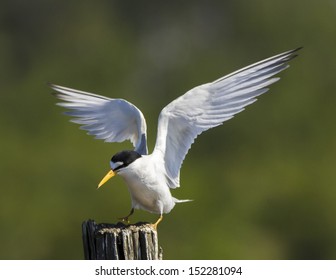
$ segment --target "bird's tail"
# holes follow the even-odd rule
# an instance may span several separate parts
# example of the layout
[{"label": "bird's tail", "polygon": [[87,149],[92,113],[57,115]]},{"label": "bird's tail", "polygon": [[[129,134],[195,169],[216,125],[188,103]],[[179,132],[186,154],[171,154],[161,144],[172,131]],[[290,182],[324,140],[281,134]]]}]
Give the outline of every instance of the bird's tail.
[{"label": "bird's tail", "polygon": [[179,203],[190,202],[194,200],[187,199],[181,200],[174,197],[173,198],[175,203]]}]

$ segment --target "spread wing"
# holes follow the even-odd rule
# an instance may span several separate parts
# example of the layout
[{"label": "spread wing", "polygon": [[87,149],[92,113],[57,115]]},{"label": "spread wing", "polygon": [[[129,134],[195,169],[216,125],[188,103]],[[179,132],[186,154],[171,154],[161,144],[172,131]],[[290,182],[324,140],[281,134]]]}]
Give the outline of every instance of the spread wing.
[{"label": "spread wing", "polygon": [[279,80],[273,76],[290,66],[286,63],[296,56],[296,49],[272,57],[251,65],[219,79],[211,83],[204,84],[192,89],[169,104],[161,111],[158,124],[158,131],[154,153],[161,158],[165,166],[166,176],[168,184],[171,188],[175,188],[179,186],[179,176],[182,163],[195,138],[204,131],[217,126],[230,119],[236,114],[244,110],[246,106],[256,101],[256,97],[268,91],[267,86]]},{"label": "spread wing", "polygon": [[136,151],[141,154],[147,154],[146,123],[143,115],[139,109],[132,104],[122,99],[113,99],[89,93],[51,84],[50,87],[56,92],[55,94],[59,99],[63,100],[63,102],[56,104],[70,110],[65,113],[75,118],[70,121],[82,125],[80,128],[88,131],[88,134],[94,135],[96,139],[102,139],[108,142],[122,142],[126,140],[130,140],[134,146]]}]

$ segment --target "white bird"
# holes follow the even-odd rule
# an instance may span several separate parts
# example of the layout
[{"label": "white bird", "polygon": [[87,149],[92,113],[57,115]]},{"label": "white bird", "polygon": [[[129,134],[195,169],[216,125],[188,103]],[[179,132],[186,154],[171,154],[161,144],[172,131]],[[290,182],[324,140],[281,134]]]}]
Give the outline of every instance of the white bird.
[{"label": "white bird", "polygon": [[135,209],[141,209],[160,215],[159,219],[153,224],[155,228],[162,219],[164,214],[169,213],[174,207],[176,203],[185,202],[191,200],[179,200],[172,196],[170,190],[180,186],[180,168],[185,157],[196,137],[204,131],[217,126],[230,119],[249,105],[256,101],[256,97],[268,91],[268,86],[280,79],[273,76],[290,66],[286,63],[296,56],[299,47],[253,64],[214,81],[193,88],[164,107],[159,115],[156,142],[152,153],[148,154],[146,134],[146,122],[142,113],[137,107],[125,100],[109,98],[82,91],[51,84],[51,88],[56,91],[55,95],[64,102],[56,104],[70,110],[65,114],[75,117],[71,121],[81,125],[81,129],[87,130],[89,135],[94,135],[96,139],[102,139],[106,142],[121,142],[129,139],[134,146],[134,150],[121,151],[113,156],[110,162],[111,169],[99,184],[98,188],[116,174],[120,175],[125,181],[130,193],[132,207],[130,213],[122,220],[128,222],[128,218],[132,215]]}]

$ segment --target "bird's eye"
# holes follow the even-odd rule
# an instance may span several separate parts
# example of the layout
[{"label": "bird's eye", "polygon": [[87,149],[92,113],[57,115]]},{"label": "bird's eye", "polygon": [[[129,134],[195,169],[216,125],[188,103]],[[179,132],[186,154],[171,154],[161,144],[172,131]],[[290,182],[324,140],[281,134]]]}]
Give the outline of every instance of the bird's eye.
[{"label": "bird's eye", "polygon": [[123,166],[124,164],[125,163],[120,161],[116,162],[111,161],[110,164],[112,170],[117,170]]}]

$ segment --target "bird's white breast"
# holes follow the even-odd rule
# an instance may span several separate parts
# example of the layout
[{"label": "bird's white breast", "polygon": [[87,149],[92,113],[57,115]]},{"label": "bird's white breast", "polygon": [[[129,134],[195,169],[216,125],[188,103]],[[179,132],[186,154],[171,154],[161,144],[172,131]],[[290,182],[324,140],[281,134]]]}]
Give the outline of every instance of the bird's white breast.
[{"label": "bird's white breast", "polygon": [[123,177],[128,187],[132,200],[132,205],[134,208],[146,210],[150,212],[160,214],[165,213],[169,213],[175,205],[174,199],[171,195],[164,173],[161,169],[162,165],[151,155],[141,157],[125,168],[121,170],[118,174]]}]

